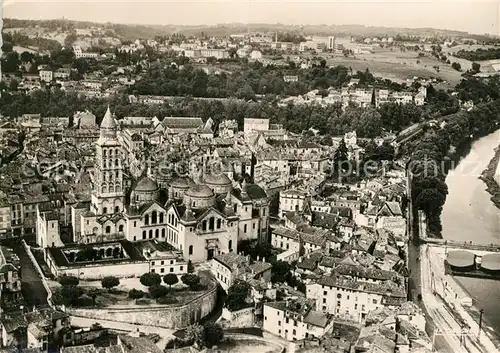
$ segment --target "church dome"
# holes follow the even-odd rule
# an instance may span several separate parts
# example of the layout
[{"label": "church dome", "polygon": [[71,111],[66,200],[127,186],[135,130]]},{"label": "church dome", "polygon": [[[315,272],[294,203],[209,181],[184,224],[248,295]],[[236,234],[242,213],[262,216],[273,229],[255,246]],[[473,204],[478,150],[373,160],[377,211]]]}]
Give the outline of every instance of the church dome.
[{"label": "church dome", "polygon": [[171,186],[177,188],[188,188],[191,186],[195,185],[194,181],[190,178],[186,176],[182,176],[177,178],[172,181]]},{"label": "church dome", "polygon": [[204,176],[203,179],[205,183],[209,185],[219,186],[223,186],[232,185],[231,181],[227,175],[223,173],[219,173],[215,174],[209,174]]},{"label": "church dome", "polygon": [[209,198],[214,196],[214,194],[212,190],[206,185],[193,185],[186,191],[185,195],[190,197],[193,198]]},{"label": "church dome", "polygon": [[225,194],[232,189],[232,183],[230,179],[226,174],[220,172],[216,174],[212,173],[204,176],[203,179],[207,186],[208,186],[212,189],[214,193],[219,195],[221,194]]},{"label": "church dome", "polygon": [[158,191],[159,187],[158,187],[157,183],[148,177],[142,177],[144,178],[140,179],[136,186],[134,190],[137,192],[154,192]]}]

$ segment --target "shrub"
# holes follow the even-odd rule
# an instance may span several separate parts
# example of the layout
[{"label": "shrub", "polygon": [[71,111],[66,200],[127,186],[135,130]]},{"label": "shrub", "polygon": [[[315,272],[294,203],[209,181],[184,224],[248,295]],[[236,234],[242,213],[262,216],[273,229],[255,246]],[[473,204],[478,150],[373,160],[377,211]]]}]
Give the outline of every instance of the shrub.
[{"label": "shrub", "polygon": [[184,274],[181,278],[182,282],[186,285],[187,285],[192,289],[197,288],[200,283],[200,277],[194,274]]},{"label": "shrub", "polygon": [[160,275],[155,273],[150,272],[148,273],[144,273],[140,278],[140,283],[147,287],[151,287],[160,285],[161,283],[161,277]]},{"label": "shrub", "polygon": [[103,288],[110,289],[119,285],[120,283],[119,279],[117,277],[111,276],[106,276],[108,277],[104,277],[101,281],[101,284]]},{"label": "shrub", "polygon": [[64,286],[69,285],[77,286],[79,284],[79,280],[77,277],[73,276],[64,276],[59,279],[59,283]]},{"label": "shrub", "polygon": [[193,264],[192,264],[191,260],[189,260],[187,265],[187,269],[188,273],[193,273],[195,269],[194,268]]},{"label": "shrub", "polygon": [[128,295],[130,299],[138,299],[144,297],[144,296],[146,293],[140,290],[138,290],[134,288],[129,291]]},{"label": "shrub", "polygon": [[210,322],[204,325],[204,344],[209,348],[221,342],[224,336],[224,332],[223,329],[220,324],[216,323],[210,323]]},{"label": "shrub", "polygon": [[151,297],[152,298],[157,299],[163,297],[165,297],[168,293],[168,288],[162,285],[156,285],[158,286],[153,286],[149,288],[149,293]]}]

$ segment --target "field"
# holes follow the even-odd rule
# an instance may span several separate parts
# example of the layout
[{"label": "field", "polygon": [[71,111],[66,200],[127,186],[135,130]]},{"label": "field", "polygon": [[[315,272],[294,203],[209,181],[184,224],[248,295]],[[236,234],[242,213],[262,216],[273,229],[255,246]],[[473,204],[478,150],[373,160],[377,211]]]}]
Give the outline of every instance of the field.
[{"label": "field", "polygon": [[[341,56],[327,57],[327,65],[342,65],[352,68],[353,72],[358,71],[364,71],[368,68],[374,76],[386,78],[396,82],[403,82],[416,76],[424,78],[440,78],[446,82],[445,86],[451,87],[460,82],[461,77],[461,73],[453,69],[447,64],[438,61],[427,52],[424,57],[418,57],[418,53],[414,52],[405,52],[384,50],[375,52],[370,54],[356,54],[354,58]],[[433,66],[439,66],[439,73],[434,69]]]}]

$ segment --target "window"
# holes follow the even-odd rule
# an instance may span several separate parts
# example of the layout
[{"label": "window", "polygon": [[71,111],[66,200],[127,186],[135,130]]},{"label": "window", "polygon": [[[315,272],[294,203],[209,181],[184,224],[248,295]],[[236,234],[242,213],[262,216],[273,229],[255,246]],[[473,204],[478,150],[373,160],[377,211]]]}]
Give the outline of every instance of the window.
[{"label": "window", "polygon": [[297,330],[293,329],[292,334],[295,335],[296,335],[296,331]]},{"label": "window", "polygon": [[170,264],[174,264],[174,260],[170,260]]},{"label": "window", "polygon": [[120,210],[119,206],[115,206],[115,213],[119,213],[120,211]]},{"label": "window", "polygon": [[209,222],[209,230],[212,230],[213,231],[215,227],[215,219],[214,217],[210,217]]},{"label": "window", "polygon": [[154,273],[155,273],[155,269],[151,269],[151,272]]},{"label": "window", "polygon": [[164,221],[164,214],[162,211],[159,216],[159,223],[163,223]]},{"label": "window", "polygon": [[174,272],[174,268],[172,267],[170,267],[170,272],[173,273]]},{"label": "window", "polygon": [[107,214],[107,207],[103,207],[103,214]]},{"label": "window", "polygon": [[163,237],[164,239],[166,235],[164,234],[166,234],[165,229],[164,227],[161,232],[162,239]]},{"label": "window", "polygon": [[155,238],[159,238],[159,229],[156,229],[155,232]]},{"label": "window", "polygon": [[228,243],[228,248],[231,253],[232,250],[232,240],[229,240]]},{"label": "window", "polygon": [[375,299],[373,299],[373,304],[377,304],[377,300]]},{"label": "window", "polygon": [[164,273],[164,268],[161,268],[160,272],[163,273]]},{"label": "window", "polygon": [[324,291],[323,294],[325,297],[327,295],[327,291]]},{"label": "window", "polygon": [[248,232],[247,231],[247,226],[245,223],[244,228],[244,233]]},{"label": "window", "polygon": [[110,226],[106,226],[105,231],[108,235],[111,231],[111,227]]},{"label": "window", "polygon": [[149,238],[151,239],[153,236],[153,231],[151,230],[149,230]]},{"label": "window", "polygon": [[149,225],[149,215],[147,214],[146,213],[144,221],[145,225]]},{"label": "window", "polygon": [[143,231],[142,239],[146,239],[146,231]]},{"label": "window", "polygon": [[222,220],[221,219],[217,219],[217,229],[220,229],[221,228]]},{"label": "window", "polygon": [[164,265],[164,261],[162,259],[161,264],[162,265]]},{"label": "window", "polygon": [[323,298],[323,304],[326,304],[326,298]]},{"label": "window", "polygon": [[157,213],[158,212],[154,211],[153,210],[151,218],[151,222],[152,224],[156,224],[157,222]]},{"label": "window", "polygon": [[123,232],[124,226],[123,225],[119,225],[119,232]]},{"label": "window", "polygon": [[190,245],[189,248],[188,252],[189,250],[189,255],[192,255],[193,253],[193,245]]},{"label": "window", "polygon": [[264,320],[267,321],[267,316],[266,317],[265,315]]},{"label": "window", "polygon": [[278,326],[281,326],[281,321],[278,321]]},{"label": "window", "polygon": [[289,323],[289,318],[287,317],[285,321],[287,323]]},{"label": "window", "polygon": [[337,293],[337,298],[340,299],[341,299],[342,295],[339,293],[338,295]]},{"label": "window", "polygon": [[135,224],[132,226],[136,227],[137,222],[135,220],[133,224]]}]

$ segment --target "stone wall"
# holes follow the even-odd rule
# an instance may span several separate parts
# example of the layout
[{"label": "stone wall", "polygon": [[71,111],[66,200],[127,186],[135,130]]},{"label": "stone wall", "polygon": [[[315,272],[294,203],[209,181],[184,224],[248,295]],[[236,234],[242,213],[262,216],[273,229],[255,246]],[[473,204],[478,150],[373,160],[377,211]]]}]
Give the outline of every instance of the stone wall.
[{"label": "stone wall", "polygon": [[197,322],[212,312],[215,307],[217,300],[217,286],[212,282],[212,287],[206,292],[200,296],[185,304],[180,305],[162,306],[136,306],[129,308],[114,308],[92,309],[86,309],[68,308],[66,311],[71,315],[98,320],[108,320],[118,322],[123,322],[132,324],[152,326],[177,329],[184,328]]},{"label": "stone wall", "polygon": [[231,311],[224,307],[222,313],[221,317],[227,321],[226,328],[236,328],[253,327],[255,324],[255,315],[253,307],[246,308],[239,310],[235,311]]}]

